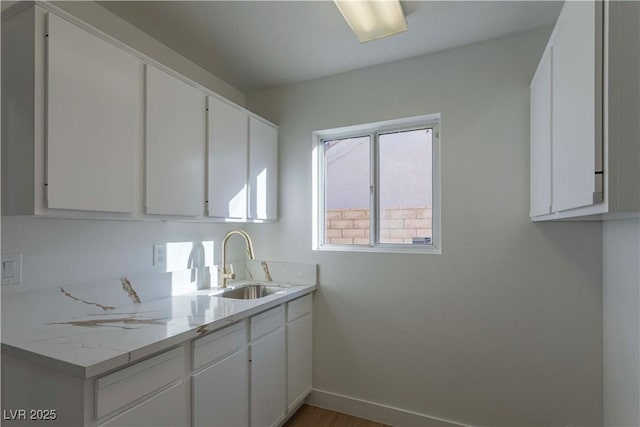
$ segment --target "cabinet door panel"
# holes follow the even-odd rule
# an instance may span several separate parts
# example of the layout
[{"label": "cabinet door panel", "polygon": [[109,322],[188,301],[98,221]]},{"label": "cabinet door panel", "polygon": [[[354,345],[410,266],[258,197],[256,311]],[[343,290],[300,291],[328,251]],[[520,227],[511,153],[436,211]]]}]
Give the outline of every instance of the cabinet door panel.
[{"label": "cabinet door panel", "polygon": [[48,19],[47,58],[47,140],[46,160],[47,178],[47,206],[51,208],[133,213],[135,206],[135,183],[137,166],[136,147],[141,136],[141,107],[143,87],[143,76],[142,65],[136,58],[111,44],[50,13]]},{"label": "cabinet door panel", "polygon": [[284,328],[280,328],[250,345],[251,371],[250,369],[251,389],[250,407],[251,413],[251,427],[267,427],[275,425],[284,419],[286,407],[286,390],[285,335]]},{"label": "cabinet door panel", "polygon": [[205,156],[206,126],[205,96],[196,89],[162,71],[147,65],[146,72],[146,212],[152,214],[198,216],[204,213]]},{"label": "cabinet door panel", "polygon": [[294,404],[296,404],[311,390],[312,382],[312,314],[308,313],[287,325],[287,405],[290,410]]},{"label": "cabinet door panel", "polygon": [[530,197],[530,217],[551,213],[551,148],[552,144],[551,123],[551,110],[552,88],[551,84],[552,60],[552,47],[544,55],[532,82],[530,93],[530,162],[531,180]]},{"label": "cabinet door panel", "polygon": [[139,426],[147,426],[151,427],[156,426],[184,426],[190,423],[188,410],[186,386],[185,382],[181,382],[145,401],[104,424],[100,427],[113,427],[120,426],[124,427]]},{"label": "cabinet door panel", "polygon": [[558,20],[553,52],[553,205],[553,212],[594,204],[594,193],[602,190],[596,187],[596,161],[601,157],[595,153],[601,150],[602,144],[600,128],[601,118],[601,74],[598,70],[601,66],[599,38],[601,37],[601,2],[566,2]]},{"label": "cabinet door panel", "polygon": [[250,117],[249,138],[249,219],[272,220],[277,219],[277,209],[278,175],[277,171],[278,161],[278,133],[277,129],[253,117]]},{"label": "cabinet door panel", "polygon": [[246,112],[209,96],[208,104],[208,215],[214,217],[244,219],[247,214],[247,184],[248,116]]},{"label": "cabinet door panel", "polygon": [[247,352],[246,348],[234,354],[193,376],[193,403],[194,417],[193,421],[195,426],[218,426],[222,427],[241,426],[247,426],[249,422],[248,410],[249,406],[249,386]]}]

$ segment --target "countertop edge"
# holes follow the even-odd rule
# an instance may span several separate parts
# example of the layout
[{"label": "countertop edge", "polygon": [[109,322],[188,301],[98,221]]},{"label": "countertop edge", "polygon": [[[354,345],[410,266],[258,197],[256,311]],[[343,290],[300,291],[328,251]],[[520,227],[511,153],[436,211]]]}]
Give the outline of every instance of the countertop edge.
[{"label": "countertop edge", "polygon": [[[291,288],[301,288],[286,294],[242,311],[211,322],[195,326],[185,332],[160,340],[139,348],[88,366],[83,366],[25,349],[6,343],[2,343],[2,352],[19,357],[23,360],[67,373],[72,376],[88,379],[119,369],[131,363],[138,362],[156,354],[182,344],[190,340],[205,336],[224,327],[232,324],[313,292],[317,290],[317,284],[309,285],[292,286]],[[210,298],[220,298],[215,295]]]}]

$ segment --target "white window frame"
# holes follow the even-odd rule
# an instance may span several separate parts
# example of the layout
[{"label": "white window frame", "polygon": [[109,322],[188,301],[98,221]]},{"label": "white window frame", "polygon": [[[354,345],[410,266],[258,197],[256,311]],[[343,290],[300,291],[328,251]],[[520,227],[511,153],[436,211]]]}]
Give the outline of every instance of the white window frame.
[{"label": "white window frame", "polygon": [[[442,254],[441,217],[441,204],[440,113],[399,119],[317,131],[312,133],[312,249],[322,251],[371,252],[394,253]],[[379,165],[379,145],[377,141],[378,135],[387,133],[414,130],[427,127],[433,129],[432,138],[432,240],[431,244],[399,244],[379,243],[380,221],[378,217],[380,210],[378,169]],[[326,244],[324,236],[325,230],[325,210],[324,141],[329,140],[342,139],[370,135],[370,158],[371,164],[370,189],[370,245],[344,245]]]}]

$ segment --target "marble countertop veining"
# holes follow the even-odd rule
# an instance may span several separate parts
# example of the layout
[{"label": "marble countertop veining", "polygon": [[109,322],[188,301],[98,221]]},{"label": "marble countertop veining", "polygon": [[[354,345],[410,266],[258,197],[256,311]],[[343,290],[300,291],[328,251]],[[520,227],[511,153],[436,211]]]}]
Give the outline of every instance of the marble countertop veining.
[{"label": "marble countertop veining", "polygon": [[[55,288],[38,291],[12,294],[2,298],[2,352],[9,352],[34,363],[40,363],[82,378],[90,378],[197,337],[316,290],[316,284],[298,285],[285,284],[283,290],[262,298],[251,300],[241,300],[220,297],[221,289],[208,289],[175,296],[168,296],[140,302],[123,281],[123,292],[96,291],[96,288],[74,290]],[[269,283],[279,285],[277,281]]]}]

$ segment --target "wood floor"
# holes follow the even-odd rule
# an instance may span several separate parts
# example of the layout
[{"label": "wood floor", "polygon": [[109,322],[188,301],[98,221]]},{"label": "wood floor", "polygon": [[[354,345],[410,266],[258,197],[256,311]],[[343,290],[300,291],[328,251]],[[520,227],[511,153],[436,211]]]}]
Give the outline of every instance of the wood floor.
[{"label": "wood floor", "polygon": [[345,414],[329,410],[307,405],[303,405],[282,427],[391,427],[384,424],[359,418]]}]

